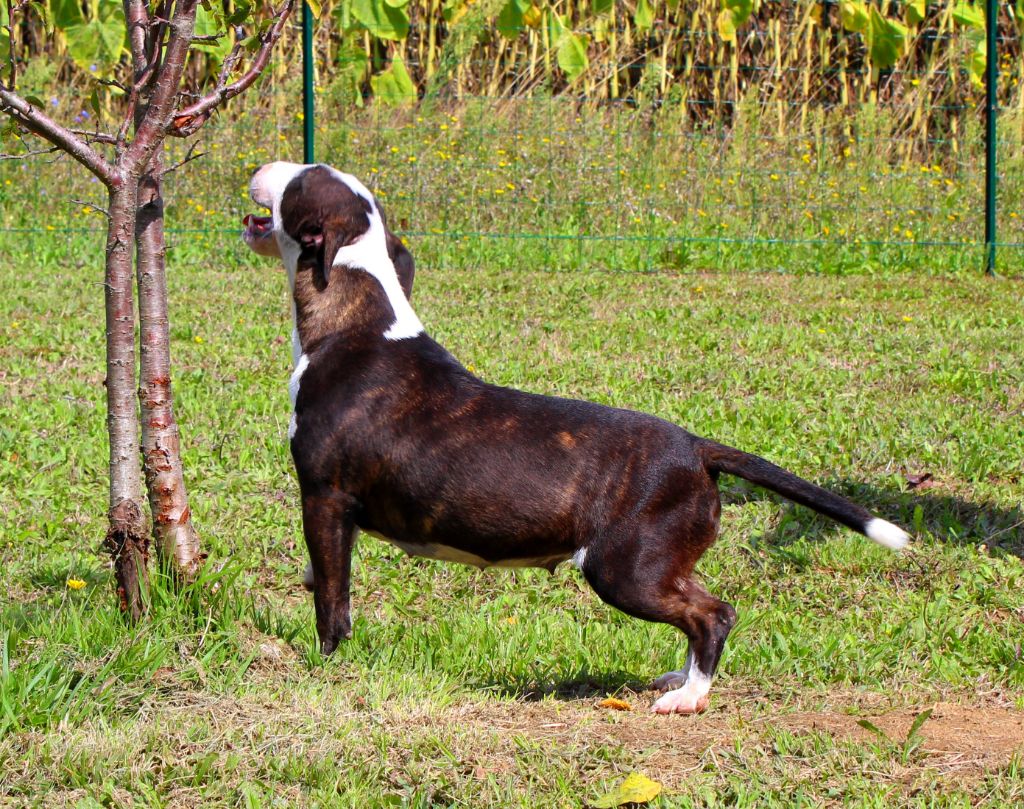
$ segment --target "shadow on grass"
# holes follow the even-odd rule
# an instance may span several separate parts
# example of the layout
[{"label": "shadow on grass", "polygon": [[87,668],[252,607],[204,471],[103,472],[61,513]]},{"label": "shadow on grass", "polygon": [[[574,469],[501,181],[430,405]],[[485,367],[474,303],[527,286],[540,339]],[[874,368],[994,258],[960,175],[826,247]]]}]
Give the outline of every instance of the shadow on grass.
[{"label": "shadow on grass", "polygon": [[594,672],[584,670],[555,681],[539,681],[526,678],[511,678],[506,681],[475,682],[471,687],[503,697],[528,702],[540,701],[549,698],[564,700],[585,700],[645,691],[649,689],[651,684],[649,680],[641,680],[634,674],[622,671]]},{"label": "shadow on grass", "polygon": [[[1008,508],[985,502],[973,502],[935,488],[920,488],[906,491],[879,487],[858,481],[841,479],[822,482],[823,487],[845,496],[883,518],[899,525],[912,533],[927,531],[939,541],[959,545],[986,543],[990,549],[998,549],[1024,559],[1024,510],[1020,507]],[[847,529],[807,508],[797,506],[774,494],[738,480],[734,485],[722,487],[723,504],[740,504],[768,499],[779,504],[782,514],[777,525],[757,539],[761,543],[778,547],[786,545],[802,537],[824,540]]]}]

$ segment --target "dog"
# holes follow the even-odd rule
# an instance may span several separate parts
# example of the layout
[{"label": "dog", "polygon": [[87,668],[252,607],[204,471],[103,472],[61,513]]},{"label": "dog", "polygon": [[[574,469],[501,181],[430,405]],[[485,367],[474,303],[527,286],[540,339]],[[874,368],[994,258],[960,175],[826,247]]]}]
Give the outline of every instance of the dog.
[{"label": "dog", "polygon": [[757,456],[697,436],[654,416],[580,401],[544,396],[488,384],[475,376],[427,334],[402,285],[399,254],[373,194],[354,177],[327,166],[275,162],[256,170],[249,187],[254,203],[271,210],[258,236],[273,240],[288,272],[293,297],[298,359],[291,379],[294,407],[289,435],[301,496],[303,529],[312,567],[317,633],[325,656],[351,635],[350,594],[351,553],[358,530],[376,535],[412,555],[487,567],[553,567],[570,558],[600,598],[629,615],[676,626],[689,639],[685,667],[660,677],[653,686],[664,691],[651,708],[659,714],[692,714],[706,709],[712,679],[737,612],[710,593],[694,578],[695,563],[716,538],[721,510],[717,479],[721,472],[737,476],[819,512],[891,549],[903,548],[910,536],[896,525]]}]

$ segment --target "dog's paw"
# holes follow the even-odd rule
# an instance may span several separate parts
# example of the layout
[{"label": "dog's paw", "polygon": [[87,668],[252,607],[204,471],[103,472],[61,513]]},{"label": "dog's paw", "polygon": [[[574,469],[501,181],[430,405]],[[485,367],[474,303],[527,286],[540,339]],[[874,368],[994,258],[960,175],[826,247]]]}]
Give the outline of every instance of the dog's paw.
[{"label": "dog's paw", "polygon": [[312,564],[308,563],[305,570],[303,578],[303,585],[306,590],[313,593],[314,587],[314,577]]},{"label": "dog's paw", "polygon": [[652,707],[652,712],[664,715],[676,713],[681,714],[695,714],[703,712],[709,705],[709,699],[706,693],[702,694],[685,686],[666,693],[657,700]]}]

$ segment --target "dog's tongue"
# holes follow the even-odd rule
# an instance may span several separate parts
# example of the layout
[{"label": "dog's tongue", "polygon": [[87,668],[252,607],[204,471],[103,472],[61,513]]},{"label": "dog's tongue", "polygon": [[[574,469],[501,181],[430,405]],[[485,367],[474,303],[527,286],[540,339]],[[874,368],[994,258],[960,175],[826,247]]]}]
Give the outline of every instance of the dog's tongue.
[{"label": "dog's tongue", "polygon": [[253,214],[247,214],[243,219],[243,223],[248,233],[254,236],[265,236],[272,227],[272,217],[266,216],[260,216]]}]

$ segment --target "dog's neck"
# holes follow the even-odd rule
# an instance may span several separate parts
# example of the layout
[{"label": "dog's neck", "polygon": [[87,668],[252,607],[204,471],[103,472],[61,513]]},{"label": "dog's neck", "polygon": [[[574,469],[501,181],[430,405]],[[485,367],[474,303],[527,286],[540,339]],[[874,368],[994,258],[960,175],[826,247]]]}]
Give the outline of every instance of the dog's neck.
[{"label": "dog's neck", "polygon": [[293,353],[295,361],[330,334],[339,334],[348,339],[380,337],[390,341],[412,338],[423,332],[423,326],[413,310],[401,287],[396,270],[387,250],[386,233],[380,214],[371,202],[368,231],[355,242],[339,249],[334,257],[327,284],[312,268],[295,272],[294,265],[288,269],[293,295],[293,313],[296,326],[297,341],[293,339]]},{"label": "dog's neck", "polygon": [[397,318],[387,296],[378,280],[362,269],[335,266],[326,288],[315,279],[313,271],[300,271],[296,276],[294,288],[294,307],[299,353],[309,354],[314,347],[329,335],[337,334],[347,341],[359,338],[384,337]]}]

